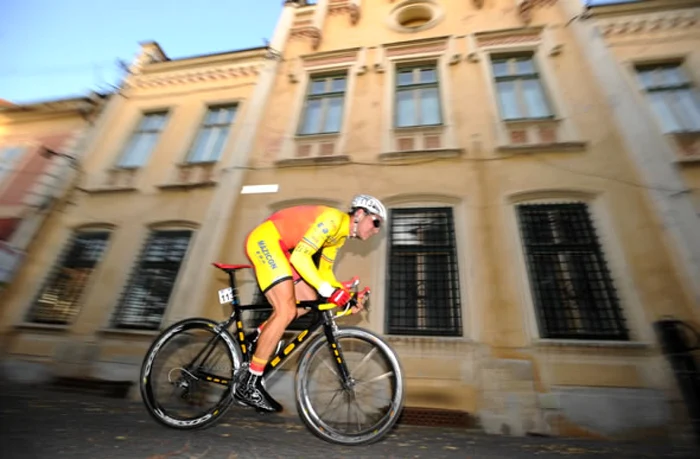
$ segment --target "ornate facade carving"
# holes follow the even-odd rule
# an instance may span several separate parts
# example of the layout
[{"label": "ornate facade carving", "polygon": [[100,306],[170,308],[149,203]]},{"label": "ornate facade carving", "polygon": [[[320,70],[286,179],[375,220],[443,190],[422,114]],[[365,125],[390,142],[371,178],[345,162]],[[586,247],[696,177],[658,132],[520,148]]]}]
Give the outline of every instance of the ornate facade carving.
[{"label": "ornate facade carving", "polygon": [[242,65],[222,67],[220,66],[211,68],[174,72],[170,72],[163,74],[141,74],[134,78],[129,82],[131,87],[142,88],[154,88],[168,86],[204,83],[241,78],[245,78],[257,75],[262,64],[244,64]]},{"label": "ornate facade carving", "polygon": [[525,24],[529,24],[532,20],[532,16],[535,8],[553,5],[558,0],[515,0],[517,3],[517,12],[519,17]]},{"label": "ornate facade carving", "polygon": [[691,10],[667,11],[656,13],[648,13],[631,15],[606,19],[600,19],[598,22],[602,34],[607,37],[625,37],[674,32],[684,34],[688,32],[697,32],[700,19],[700,9],[693,9]]},{"label": "ornate facade carving", "polygon": [[331,0],[328,9],[328,14],[332,16],[334,15],[349,14],[351,25],[356,25],[360,18],[361,13],[360,0]]}]

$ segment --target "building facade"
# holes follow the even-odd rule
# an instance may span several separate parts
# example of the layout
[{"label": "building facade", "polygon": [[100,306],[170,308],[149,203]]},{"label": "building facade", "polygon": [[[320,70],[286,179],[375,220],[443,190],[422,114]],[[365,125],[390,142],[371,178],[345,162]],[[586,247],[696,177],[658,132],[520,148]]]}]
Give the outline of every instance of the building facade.
[{"label": "building facade", "polygon": [[56,208],[77,172],[79,158],[74,155],[80,148],[94,120],[99,114],[107,98],[99,94],[93,94],[89,97],[64,99],[23,104],[15,104],[0,100],[0,259],[0,285],[12,282],[17,269],[21,264],[31,243],[45,220]]},{"label": "building facade", "polygon": [[[370,312],[350,320],[383,334],[396,348],[407,371],[407,406],[469,412],[488,433],[535,433],[613,436],[657,430],[688,421],[672,374],[659,350],[653,324],[665,314],[690,321],[698,319],[691,278],[659,223],[663,212],[650,194],[654,189],[641,169],[596,74],[588,42],[572,29],[572,18],[586,11],[583,4],[507,0],[467,1],[321,1],[297,7],[278,76],[259,130],[245,184],[274,192],[241,196],[220,257],[231,262],[245,261],[242,249],[246,233],[270,212],[287,205],[319,202],[344,208],[355,193],[370,193],[382,199],[391,211],[384,235],[368,244],[349,241],[336,269],[340,279],[357,275],[374,290]],[[216,280],[211,282],[209,303],[215,303]]]},{"label": "building facade", "polygon": [[5,291],[2,324],[4,368],[10,377],[41,380],[57,376],[134,380],[144,352],[160,326],[168,321],[166,306],[178,300],[178,291],[185,291],[198,279],[182,278],[182,269],[202,242],[204,221],[212,218],[209,206],[215,202],[219,183],[228,180],[227,163],[233,161],[246,137],[253,134],[250,121],[255,112],[255,87],[268,59],[266,47],[170,60],[157,43],[145,41],[118,93],[112,96],[90,130],[90,136],[82,151],[81,175],[72,192],[71,204],[48,218],[13,283]]},{"label": "building facade", "polygon": [[[668,315],[693,323],[698,314],[692,275],[695,258],[682,256],[693,241],[687,206],[653,194],[660,188],[644,169],[632,131],[614,108],[586,34],[601,27],[588,18],[592,10],[568,1],[492,0],[319,0],[315,3],[287,0],[268,48],[170,61],[155,43],[145,43],[121,94],[115,95],[94,127],[94,140],[86,147],[85,178],[74,207],[53,219],[8,293],[2,324],[5,364],[17,374],[35,367],[136,379],[143,354],[158,330],[185,316],[224,317],[216,292],[227,285],[225,276],[208,265],[212,262],[246,263],[243,246],[247,233],[272,211],[294,204],[319,203],[345,208],[355,193],[369,193],[383,200],[391,212],[385,230],[370,242],[348,241],[334,271],[341,280],[356,275],[373,290],[370,311],[345,320],[384,335],[398,352],[407,376],[407,409],[428,408],[444,413],[469,413],[487,433],[609,436],[670,434],[686,420],[677,386],[654,334],[654,321]],[[270,391],[291,407],[291,371],[271,381]],[[244,299],[257,296],[250,272],[242,274]],[[51,287],[61,271],[72,287]],[[690,184],[689,161],[677,175]]]}]

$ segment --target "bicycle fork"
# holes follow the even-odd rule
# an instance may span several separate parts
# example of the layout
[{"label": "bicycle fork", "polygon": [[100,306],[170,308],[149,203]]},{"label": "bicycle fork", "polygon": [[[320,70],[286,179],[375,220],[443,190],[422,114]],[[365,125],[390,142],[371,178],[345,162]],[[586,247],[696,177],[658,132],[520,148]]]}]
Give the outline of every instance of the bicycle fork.
[{"label": "bicycle fork", "polygon": [[356,381],[351,377],[344,358],[343,353],[335,334],[337,330],[337,326],[333,320],[333,315],[327,311],[325,313],[326,325],[324,328],[324,332],[330,347],[331,352],[334,358],[335,364],[340,376],[343,387],[347,390],[353,390]]}]

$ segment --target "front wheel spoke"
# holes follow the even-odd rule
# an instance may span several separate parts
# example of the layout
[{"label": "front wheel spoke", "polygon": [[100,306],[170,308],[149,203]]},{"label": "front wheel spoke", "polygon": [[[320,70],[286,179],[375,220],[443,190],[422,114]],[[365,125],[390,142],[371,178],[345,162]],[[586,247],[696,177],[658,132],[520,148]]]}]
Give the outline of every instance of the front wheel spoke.
[{"label": "front wheel spoke", "polygon": [[341,379],[335,368],[330,365],[326,360],[322,360],[323,365],[337,377],[340,379]]},{"label": "front wheel spoke", "polygon": [[367,353],[354,369],[350,372],[352,376],[364,366],[369,360],[378,350],[376,347],[373,347],[372,350]]},{"label": "front wheel spoke", "polygon": [[320,413],[319,417],[323,418],[323,417],[327,411],[328,406],[330,406],[336,398],[338,395],[338,394],[342,392],[343,391],[337,391],[335,395],[332,397],[327,406],[325,411],[321,414]]},{"label": "front wheel spoke", "polygon": [[309,391],[309,393],[318,394],[329,393],[334,392],[336,393],[344,391],[344,389],[342,388],[339,388],[335,389],[314,389],[313,391]]},{"label": "front wheel spoke", "polygon": [[387,378],[388,378],[395,373],[393,371],[389,371],[385,373],[384,373],[366,381],[356,382],[356,386],[362,386],[374,383]]}]

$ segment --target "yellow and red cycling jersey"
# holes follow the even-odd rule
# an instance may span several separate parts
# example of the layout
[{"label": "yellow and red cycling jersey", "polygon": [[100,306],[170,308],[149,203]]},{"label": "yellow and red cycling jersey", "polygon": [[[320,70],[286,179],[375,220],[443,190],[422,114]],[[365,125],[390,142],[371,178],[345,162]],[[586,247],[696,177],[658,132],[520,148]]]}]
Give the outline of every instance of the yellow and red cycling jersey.
[{"label": "yellow and red cycling jersey", "polygon": [[[349,234],[349,214],[330,207],[318,205],[292,207],[276,212],[251,232],[246,243],[246,252],[255,268],[256,276],[263,292],[281,281],[299,276],[318,291],[325,283],[335,288],[341,286],[333,272],[333,265],[339,248],[343,246]],[[320,251],[321,257],[317,270],[312,256]]]}]

